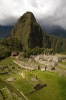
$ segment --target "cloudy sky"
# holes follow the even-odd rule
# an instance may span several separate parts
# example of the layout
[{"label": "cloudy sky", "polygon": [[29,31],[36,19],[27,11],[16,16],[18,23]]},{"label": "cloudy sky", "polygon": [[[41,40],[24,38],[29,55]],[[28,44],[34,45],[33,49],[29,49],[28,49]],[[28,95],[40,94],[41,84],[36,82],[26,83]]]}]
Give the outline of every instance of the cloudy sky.
[{"label": "cloudy sky", "polygon": [[34,13],[34,15],[39,23],[42,25],[48,25],[50,26],[55,25],[59,25],[66,29],[66,0],[0,0],[0,24],[3,25],[14,25],[19,17],[23,15],[25,12],[30,11]]}]

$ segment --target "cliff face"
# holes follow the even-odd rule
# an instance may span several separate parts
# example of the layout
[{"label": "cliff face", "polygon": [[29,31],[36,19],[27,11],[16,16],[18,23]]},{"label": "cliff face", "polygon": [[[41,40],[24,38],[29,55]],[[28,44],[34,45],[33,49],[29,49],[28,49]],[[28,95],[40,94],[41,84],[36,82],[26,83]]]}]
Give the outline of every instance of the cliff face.
[{"label": "cliff face", "polygon": [[16,37],[22,42],[23,46],[23,48],[27,50],[28,48],[32,48],[31,49],[37,46],[40,47],[44,46],[42,45],[43,39],[42,30],[40,26],[36,21],[35,17],[34,16],[31,12],[28,12],[26,13],[18,19],[18,20],[11,32],[10,37],[13,37],[11,36]]}]

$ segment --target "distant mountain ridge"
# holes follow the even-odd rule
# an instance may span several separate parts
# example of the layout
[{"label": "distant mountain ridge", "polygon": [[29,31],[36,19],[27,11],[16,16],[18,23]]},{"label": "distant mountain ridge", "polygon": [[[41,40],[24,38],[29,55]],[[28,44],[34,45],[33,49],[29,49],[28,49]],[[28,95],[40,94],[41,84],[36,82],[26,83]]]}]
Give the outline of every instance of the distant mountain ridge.
[{"label": "distant mountain ridge", "polygon": [[60,26],[56,25],[54,25],[50,27],[46,26],[48,27],[43,26],[45,27],[42,26],[43,31],[44,30],[49,34],[57,36],[62,38],[66,38],[66,30]]},{"label": "distant mountain ridge", "polygon": [[45,49],[49,50],[46,48],[52,49],[56,52],[66,52],[66,39],[59,38],[59,37],[47,34],[44,30],[44,33],[41,27],[37,22],[32,12],[27,12],[22,16],[20,17],[15,25],[12,30],[7,39],[2,39],[0,42],[2,43],[0,44],[8,48],[12,51],[13,50],[17,50],[18,48],[21,52],[21,50],[26,51],[31,49],[35,49],[33,48],[37,47]]},{"label": "distant mountain ridge", "polygon": [[[65,29],[58,25],[54,25],[50,27],[43,25],[40,27],[44,30],[42,31],[46,31],[48,34],[57,36],[62,38],[66,38],[66,30]],[[12,30],[14,26],[4,26],[0,25],[0,39],[5,38],[6,38],[10,35],[11,31]]]},{"label": "distant mountain ridge", "polygon": [[7,38],[9,35],[13,27],[14,26],[4,26],[0,25],[0,39],[5,38]]}]

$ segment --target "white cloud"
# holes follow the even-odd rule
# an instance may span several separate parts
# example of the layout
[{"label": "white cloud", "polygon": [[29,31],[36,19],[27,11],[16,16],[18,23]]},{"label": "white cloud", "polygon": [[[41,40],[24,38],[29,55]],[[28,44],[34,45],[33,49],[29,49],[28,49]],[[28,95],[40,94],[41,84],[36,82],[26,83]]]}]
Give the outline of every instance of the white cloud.
[{"label": "white cloud", "polygon": [[[37,20],[40,20],[42,24],[46,23],[47,20],[47,24],[52,22],[52,24],[61,24],[61,26],[65,27],[66,25],[65,26],[66,18],[66,10],[65,12],[66,6],[66,1],[64,0],[0,0],[0,24],[5,25],[14,24],[21,15],[22,17],[22,14],[28,11],[29,11],[33,12]],[[48,18],[50,19],[47,19]]]}]

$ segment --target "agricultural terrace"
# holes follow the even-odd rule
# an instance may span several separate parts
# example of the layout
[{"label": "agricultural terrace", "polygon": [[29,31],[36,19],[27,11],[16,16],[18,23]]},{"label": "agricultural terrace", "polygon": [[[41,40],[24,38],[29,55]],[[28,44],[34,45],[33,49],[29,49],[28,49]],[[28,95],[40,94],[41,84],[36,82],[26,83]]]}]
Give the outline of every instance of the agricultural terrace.
[{"label": "agricultural terrace", "polygon": [[[58,64],[57,69],[57,70],[56,70],[52,72],[48,71],[49,70],[45,71],[42,71],[37,69],[32,71],[31,70],[27,70],[23,68],[22,68],[13,62],[14,58],[7,58],[1,61],[0,62],[0,100],[65,100],[66,98],[66,76],[62,75],[64,74],[60,75],[58,70],[62,70],[66,70],[66,68],[62,66],[58,67],[60,66]],[[62,63],[64,62],[61,62],[62,65],[63,65]],[[65,66],[65,61],[64,63]],[[38,86],[39,88],[36,87]]]}]

